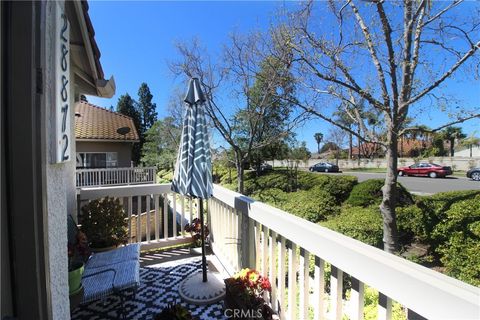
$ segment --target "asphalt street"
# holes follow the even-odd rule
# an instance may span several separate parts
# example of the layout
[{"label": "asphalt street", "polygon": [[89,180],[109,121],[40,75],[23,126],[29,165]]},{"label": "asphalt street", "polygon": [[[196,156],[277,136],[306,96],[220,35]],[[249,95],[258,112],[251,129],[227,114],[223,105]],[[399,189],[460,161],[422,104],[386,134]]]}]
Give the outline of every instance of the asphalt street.
[{"label": "asphalt street", "polygon": [[[480,190],[480,182],[474,181],[464,177],[459,177],[449,176],[445,178],[436,178],[434,179],[426,177],[398,177],[398,181],[411,192],[417,194],[432,194],[440,192],[462,190]],[[381,173],[370,173],[348,172],[343,172],[339,174],[356,176],[360,182],[370,179],[384,179],[385,174]],[[340,173],[327,173],[333,175]],[[324,172],[319,174],[325,174]]]}]

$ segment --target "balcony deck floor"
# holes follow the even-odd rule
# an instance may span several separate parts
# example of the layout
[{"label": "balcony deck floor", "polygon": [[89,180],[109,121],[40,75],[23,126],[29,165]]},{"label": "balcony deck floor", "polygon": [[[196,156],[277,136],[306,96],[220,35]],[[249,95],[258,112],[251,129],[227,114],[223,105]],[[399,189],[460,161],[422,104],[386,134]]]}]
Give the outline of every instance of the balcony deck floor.
[{"label": "balcony deck floor", "polygon": [[[198,306],[186,303],[180,297],[178,293],[178,286],[181,281],[190,275],[201,270],[201,257],[197,255],[191,255],[188,249],[175,249],[173,250],[142,253],[140,260],[141,264],[140,273],[140,286],[137,290],[136,295],[132,297],[132,292],[126,292],[125,313],[126,319],[145,320],[155,319],[153,317],[169,304],[180,304],[190,309],[192,315],[202,320],[213,319],[224,319],[222,302],[203,306]],[[121,319],[121,300],[119,296],[113,295],[101,301],[96,301],[76,308],[72,313],[71,320],[111,320]],[[215,265],[209,261],[208,265],[209,271],[217,271]]]}]

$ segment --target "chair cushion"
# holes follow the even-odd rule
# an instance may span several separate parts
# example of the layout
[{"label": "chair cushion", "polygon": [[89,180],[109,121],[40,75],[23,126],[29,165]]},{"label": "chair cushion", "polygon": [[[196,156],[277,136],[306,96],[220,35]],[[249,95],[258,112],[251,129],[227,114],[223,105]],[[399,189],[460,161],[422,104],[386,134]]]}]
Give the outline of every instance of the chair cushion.
[{"label": "chair cushion", "polygon": [[127,261],[134,260],[138,261],[140,254],[140,243],[134,243],[109,251],[97,253],[92,254],[86,263],[86,269],[93,268],[97,268],[119,263]]},{"label": "chair cushion", "polygon": [[118,263],[102,267],[85,269],[82,280],[82,284],[84,288],[84,296],[83,303],[85,303],[106,297],[111,294],[125,289],[138,287],[140,283],[139,274],[140,265],[138,260],[132,260]]}]

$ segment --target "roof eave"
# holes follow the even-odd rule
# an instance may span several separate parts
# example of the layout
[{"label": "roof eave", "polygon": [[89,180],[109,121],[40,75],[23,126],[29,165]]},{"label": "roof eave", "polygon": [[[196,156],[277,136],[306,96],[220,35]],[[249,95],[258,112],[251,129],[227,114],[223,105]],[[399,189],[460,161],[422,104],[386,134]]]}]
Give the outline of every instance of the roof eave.
[{"label": "roof eave", "polygon": [[[74,6],[82,36],[85,50],[87,54],[88,61],[91,71],[92,72],[85,71],[93,78],[96,94],[98,97],[111,98],[115,93],[116,87],[113,75],[109,80],[104,79],[103,71],[99,60],[100,56],[100,53],[94,39],[90,37],[87,24],[93,29],[88,13],[88,5],[83,1],[75,1]],[[98,55],[95,55],[94,47],[96,50]]]},{"label": "roof eave", "polygon": [[137,143],[141,141],[139,140],[119,139],[109,139],[97,138],[99,139],[91,138],[76,138],[75,140],[78,142],[111,142],[130,143]]}]

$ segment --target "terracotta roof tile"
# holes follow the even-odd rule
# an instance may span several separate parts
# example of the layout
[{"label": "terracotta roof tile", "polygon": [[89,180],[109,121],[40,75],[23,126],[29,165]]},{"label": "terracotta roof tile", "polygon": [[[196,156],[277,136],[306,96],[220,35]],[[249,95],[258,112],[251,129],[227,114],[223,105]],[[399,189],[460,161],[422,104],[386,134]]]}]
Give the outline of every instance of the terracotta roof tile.
[{"label": "terracotta roof tile", "polygon": [[[75,133],[76,139],[109,140],[115,140],[138,141],[139,137],[132,118],[82,101],[77,103],[75,107]],[[124,136],[118,133],[117,130],[122,127],[129,127],[131,131]]]}]

